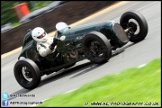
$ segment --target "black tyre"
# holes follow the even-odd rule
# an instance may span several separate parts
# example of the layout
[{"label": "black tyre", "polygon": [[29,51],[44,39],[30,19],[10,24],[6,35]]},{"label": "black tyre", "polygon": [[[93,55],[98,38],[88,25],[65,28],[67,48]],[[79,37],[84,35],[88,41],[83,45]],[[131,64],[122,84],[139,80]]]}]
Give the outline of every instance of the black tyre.
[{"label": "black tyre", "polygon": [[111,47],[110,42],[102,33],[94,31],[95,32],[91,32],[85,35],[85,37],[83,39],[83,46],[85,57],[90,60],[90,61],[95,63],[97,64],[101,64],[107,62],[111,56]]},{"label": "black tyre", "polygon": [[142,14],[136,11],[129,11],[127,12],[126,12],[121,16],[120,20],[120,24],[123,28],[124,29],[131,28],[128,32],[129,40],[132,42],[138,42],[144,39],[146,36],[148,32],[148,25],[146,20]]},{"label": "black tyre", "polygon": [[36,88],[39,84],[41,79],[41,73],[38,67],[32,60],[28,59],[25,59],[21,60],[17,61],[17,62],[14,67],[14,75],[18,83],[23,87],[27,89],[32,89]]}]

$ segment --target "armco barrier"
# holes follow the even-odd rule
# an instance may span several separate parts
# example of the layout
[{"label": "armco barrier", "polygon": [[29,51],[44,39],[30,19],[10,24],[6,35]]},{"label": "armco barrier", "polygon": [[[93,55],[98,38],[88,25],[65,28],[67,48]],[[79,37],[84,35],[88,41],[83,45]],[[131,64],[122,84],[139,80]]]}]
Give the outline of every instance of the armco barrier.
[{"label": "armco barrier", "polygon": [[55,9],[40,16],[35,18],[28,22],[21,25],[1,34],[1,54],[3,54],[14,49],[19,47],[22,45],[22,41],[24,36],[27,32],[28,29],[32,29],[38,26],[45,28],[45,29],[48,33],[54,31],[55,29],[55,24],[60,21],[63,21],[67,23],[68,24],[70,24],[82,19],[98,11],[103,8],[113,4],[114,3],[118,1],[70,1],[60,6]]}]

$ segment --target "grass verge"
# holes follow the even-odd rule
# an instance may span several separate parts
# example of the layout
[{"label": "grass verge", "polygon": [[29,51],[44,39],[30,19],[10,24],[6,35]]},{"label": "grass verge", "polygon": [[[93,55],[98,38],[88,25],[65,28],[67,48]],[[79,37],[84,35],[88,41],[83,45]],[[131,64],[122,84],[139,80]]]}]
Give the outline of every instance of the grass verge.
[{"label": "grass verge", "polygon": [[84,107],[92,106],[96,107],[97,106],[114,106],[112,107],[121,106],[125,106],[123,107],[132,106],[142,106],[146,107],[155,106],[161,106],[161,86],[160,82],[161,78],[161,59],[157,58],[143,66],[144,67],[134,67],[124,70],[123,71],[116,74],[109,75],[84,85],[78,89],[71,92],[67,93],[60,94],[49,99],[43,102],[43,104],[39,105],[39,107],[46,106],[44,107],[51,106],[69,106],[67,107],[74,106],[86,106]]}]

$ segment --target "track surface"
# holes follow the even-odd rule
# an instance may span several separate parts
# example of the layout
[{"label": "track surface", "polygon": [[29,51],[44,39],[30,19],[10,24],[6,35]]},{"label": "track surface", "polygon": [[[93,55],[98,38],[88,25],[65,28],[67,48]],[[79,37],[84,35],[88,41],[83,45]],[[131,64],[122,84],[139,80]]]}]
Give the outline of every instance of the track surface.
[{"label": "track surface", "polygon": [[[132,10],[137,10],[141,12],[145,17],[148,22],[149,30],[148,34],[144,41],[134,44],[130,42],[124,46],[124,47],[117,50],[119,52],[123,50],[124,51],[118,54],[119,55],[114,55],[109,61],[103,65],[99,66],[92,64],[87,60],[83,60],[83,61],[77,63],[76,66],[66,70],[62,73],[58,75],[52,74],[48,76],[44,76],[41,83],[40,84],[36,89],[32,90],[27,90],[22,88],[16,81],[13,74],[13,67],[17,60],[17,58],[20,52],[18,52],[2,59],[1,66],[2,67],[1,72],[1,86],[2,88],[1,93],[3,92],[7,92],[10,94],[25,94],[30,95],[34,94],[36,96],[34,97],[13,97],[9,99],[9,102],[40,102],[49,97],[60,93],[65,93],[72,90],[77,88],[86,83],[94,80],[109,74],[113,74],[118,72],[124,69],[129,67],[136,66],[144,64],[153,59],[159,57],[161,57],[161,36],[160,32],[161,28],[161,2],[159,1],[150,1],[142,2],[138,1],[134,1],[132,2],[128,2],[125,4],[121,6],[107,12],[101,15],[94,17],[91,19],[83,23],[89,23],[98,21],[113,20],[117,21],[118,22],[120,17],[125,11]],[[28,106],[25,104],[26,103],[22,104],[17,104],[13,105],[9,104],[9,106]]]}]

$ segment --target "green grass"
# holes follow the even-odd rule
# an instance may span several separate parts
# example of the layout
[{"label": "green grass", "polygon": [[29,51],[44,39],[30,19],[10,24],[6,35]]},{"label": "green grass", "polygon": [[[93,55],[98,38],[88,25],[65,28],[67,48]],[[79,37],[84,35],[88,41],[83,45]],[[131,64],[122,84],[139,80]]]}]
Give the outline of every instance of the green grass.
[{"label": "green grass", "polygon": [[34,1],[35,5],[34,3],[33,8],[30,9],[31,13],[32,12],[36,10],[44,7],[48,5],[53,2],[55,1]]},{"label": "green grass", "polygon": [[[28,3],[28,6],[30,13],[38,9],[40,9],[46,6],[51,4],[51,3],[55,1],[31,1],[34,3],[32,8],[30,3]],[[22,24],[18,21],[18,18],[17,21],[12,22],[12,27],[16,27]]]},{"label": "green grass", "polygon": [[[49,99],[43,102],[43,104],[39,105],[39,107],[46,106],[96,106],[94,107],[99,106],[101,105],[93,105],[91,104],[95,102],[97,103],[102,105],[100,106],[113,106],[113,107],[117,106],[121,106],[123,105],[118,103],[123,101],[123,104],[128,102],[135,103],[142,103],[139,105],[137,104],[133,106],[161,106],[161,94],[160,85],[161,76],[160,78],[161,70],[161,59],[155,59],[144,66],[140,68],[136,67],[133,67],[116,74],[109,75],[84,85],[78,89],[69,93],[65,93],[52,97]],[[110,105],[104,105],[104,103],[108,104]],[[157,105],[152,105],[155,103]],[[126,105],[122,106],[126,107]],[[114,104],[111,103],[114,102]]]},{"label": "green grass", "polygon": [[17,27],[18,26],[22,24],[19,22],[13,22],[12,25],[13,27]]}]

